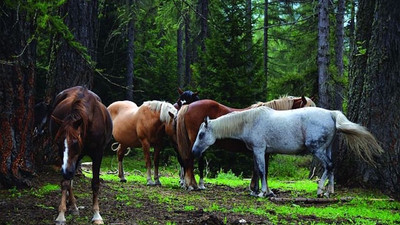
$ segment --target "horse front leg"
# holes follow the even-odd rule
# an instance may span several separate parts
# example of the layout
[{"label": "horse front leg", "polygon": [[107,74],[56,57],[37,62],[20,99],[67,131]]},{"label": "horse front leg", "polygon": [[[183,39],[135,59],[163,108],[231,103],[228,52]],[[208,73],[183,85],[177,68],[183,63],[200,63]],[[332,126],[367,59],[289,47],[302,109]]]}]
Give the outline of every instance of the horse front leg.
[{"label": "horse front leg", "polygon": [[190,191],[198,189],[198,188],[194,175],[194,161],[193,157],[188,158],[190,159],[185,160],[184,173],[185,185],[188,191]]},{"label": "horse front leg", "polygon": [[150,149],[150,144],[147,140],[143,139],[145,140],[141,140],[141,142],[143,150],[145,160],[147,171],[147,185],[150,186],[154,186],[155,184],[153,180],[152,181],[151,172],[151,166]]},{"label": "horse front leg", "polygon": [[205,161],[203,156],[200,156],[198,159],[199,174],[200,178],[199,180],[199,184],[198,188],[201,190],[205,190],[206,188],[204,182],[204,169]]},{"label": "horse front leg", "polygon": [[126,153],[127,147],[127,146],[120,144],[119,145],[117,150],[118,164],[118,175],[120,179],[120,182],[127,182],[127,181],[124,176],[123,161],[123,159]]},{"label": "horse front leg", "polygon": [[155,185],[160,185],[161,187],[161,183],[159,179],[159,158],[160,152],[162,149],[161,145],[158,145],[154,147],[154,181]]},{"label": "horse front leg", "polygon": [[99,158],[93,159],[92,169],[92,173],[93,177],[91,182],[91,186],[93,194],[93,200],[92,198],[93,206],[93,210],[94,214],[93,215],[92,222],[95,224],[104,224],[101,215],[100,216],[99,202],[98,198],[100,186],[100,181],[99,177],[101,161],[101,157]]},{"label": "horse front leg", "polygon": [[62,195],[60,204],[58,208],[59,213],[55,221],[58,224],[65,224],[66,222],[65,213],[67,209],[67,199],[68,191],[70,188],[71,184],[71,180],[63,180],[61,183],[61,189]]},{"label": "horse front leg", "polygon": [[[249,194],[253,196],[258,196],[259,192],[259,175],[257,165],[254,164],[253,168],[254,167],[251,180],[249,190],[250,188],[251,193]],[[269,158],[270,153],[266,153],[265,156],[265,166],[266,164],[265,171],[265,175],[266,183],[268,183],[268,176]],[[271,191],[269,192],[273,194],[273,192]]]},{"label": "horse front leg", "polygon": [[265,197],[274,196],[273,192],[269,189],[266,178],[266,172],[265,165],[266,167],[265,160],[266,162],[265,153],[265,148],[254,148],[253,150],[254,156],[254,160],[255,168],[261,178],[261,191],[258,195],[258,197]]},{"label": "horse front leg", "polygon": [[71,211],[73,215],[79,215],[79,211],[76,203],[76,198],[75,198],[72,190],[73,188],[73,180],[71,180],[70,183],[68,191],[69,195],[68,206],[69,210]]}]

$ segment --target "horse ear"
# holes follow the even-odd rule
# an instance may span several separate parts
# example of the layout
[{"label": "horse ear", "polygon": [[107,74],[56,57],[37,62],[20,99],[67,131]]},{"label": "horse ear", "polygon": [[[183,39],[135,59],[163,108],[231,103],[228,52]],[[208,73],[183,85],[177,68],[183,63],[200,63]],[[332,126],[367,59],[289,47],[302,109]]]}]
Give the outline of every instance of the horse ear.
[{"label": "horse ear", "polygon": [[170,111],[168,111],[169,116],[170,114],[171,119],[174,119],[175,115]]},{"label": "horse ear", "polygon": [[183,92],[183,90],[179,87],[178,88],[178,92],[180,96]]},{"label": "horse ear", "polygon": [[307,104],[307,100],[303,94],[301,98],[304,105],[306,105]]},{"label": "horse ear", "polygon": [[207,129],[209,121],[209,117],[207,115],[204,119],[205,126]]}]

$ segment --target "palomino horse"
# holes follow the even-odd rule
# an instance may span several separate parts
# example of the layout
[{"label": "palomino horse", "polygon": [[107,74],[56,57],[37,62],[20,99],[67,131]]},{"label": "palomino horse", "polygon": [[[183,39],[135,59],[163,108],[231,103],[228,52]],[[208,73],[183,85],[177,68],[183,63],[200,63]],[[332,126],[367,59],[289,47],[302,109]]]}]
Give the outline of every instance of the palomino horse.
[{"label": "palomino horse", "polygon": [[[189,190],[196,189],[197,187],[193,172],[193,161],[194,159],[191,150],[199,128],[205,117],[208,116],[213,119],[217,118],[228,113],[236,111],[240,111],[264,105],[280,110],[285,110],[311,106],[315,106],[315,104],[310,98],[304,97],[298,97],[286,96],[279,99],[270,101],[266,103],[258,103],[244,109],[237,109],[228,107],[212,100],[200,100],[183,107],[178,113],[177,120],[177,141],[179,154],[181,157],[184,165],[185,171],[184,175],[185,185]],[[225,140],[219,140],[217,145],[229,151],[240,152],[245,152],[247,149],[243,142],[236,140],[229,139]],[[204,161],[199,158],[199,167],[200,175],[199,188],[204,189],[203,173],[204,165]],[[253,175],[250,189],[256,192],[258,191],[258,178]],[[268,154],[265,159],[269,159]]]},{"label": "palomino horse", "polygon": [[313,107],[283,111],[277,111],[267,107],[260,107],[244,111],[231,113],[213,120],[210,120],[207,116],[201,125],[193,147],[193,154],[197,157],[201,155],[209,146],[215,143],[216,139],[227,138],[232,138],[244,141],[247,147],[253,152],[255,168],[261,177],[262,187],[259,197],[273,195],[269,189],[266,181],[265,172],[265,162],[264,157],[265,153],[292,154],[312,154],[322,161],[324,172],[318,185],[317,196],[322,197],[326,179],[328,178],[327,190],[324,195],[328,196],[334,192],[334,175],[333,170],[334,166],[331,156],[332,142],[337,131],[344,134],[345,140],[350,150],[367,162],[374,164],[374,157],[380,155],[383,151],[371,133],[364,127],[350,121],[339,111],[334,111]]},{"label": "palomino horse", "polygon": [[[172,138],[176,143],[176,138],[174,126],[174,118],[177,114],[177,110],[172,104],[162,101],[149,101],[145,102],[138,108],[135,103],[128,101],[118,101],[113,103],[107,108],[110,113],[114,125],[113,134],[114,138],[119,144],[117,149],[119,176],[121,182],[127,182],[124,176],[123,163],[123,159],[126,153],[127,147],[142,147],[145,157],[147,172],[147,185],[161,185],[158,174],[159,154],[163,147],[163,137],[166,135]],[[154,147],[154,181],[152,180],[151,173],[151,168],[150,147]]]},{"label": "palomino horse", "polygon": [[93,194],[93,206],[94,214],[92,221],[96,224],[104,224],[99,212],[99,205],[98,198],[100,182],[99,177],[100,167],[104,150],[106,146],[110,141],[112,136],[112,122],[109,114],[97,95],[84,87],[77,86],[65,90],[61,92],[56,96],[54,105],[50,120],[50,129],[56,146],[58,146],[59,155],[62,160],[62,165],[61,170],[63,177],[61,184],[62,195],[61,202],[59,206],[59,214],[56,220],[57,223],[66,223],[65,214],[67,207],[67,201],[73,212],[78,212],[76,200],[72,191],[72,182],[78,163],[84,155],[90,156],[93,162],[92,167],[93,178],[91,183]]}]

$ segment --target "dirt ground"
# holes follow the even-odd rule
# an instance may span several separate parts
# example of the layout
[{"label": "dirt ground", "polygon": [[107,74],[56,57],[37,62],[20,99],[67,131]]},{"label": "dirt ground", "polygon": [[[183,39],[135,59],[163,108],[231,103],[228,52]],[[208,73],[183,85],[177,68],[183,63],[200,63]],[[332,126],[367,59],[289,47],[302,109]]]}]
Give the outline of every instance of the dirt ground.
[{"label": "dirt ground", "polygon": [[[195,194],[199,192],[188,192],[181,189],[170,190],[172,188],[158,187],[148,187],[143,184],[131,183],[123,183],[107,181],[102,181],[100,200],[100,211],[106,225],[107,224],[208,224],[273,224],[264,216],[259,216],[252,214],[233,213],[229,212],[207,212],[202,210],[208,206],[204,205],[204,201],[200,202],[190,202],[190,204],[195,206],[197,210],[184,210],[182,203],[164,206],[157,201],[150,199],[145,195],[132,195],[133,204],[128,205],[123,201],[117,200],[119,192],[115,189],[129,189],[138,193],[142,190],[154,189],[161,194],[161,196],[173,193],[180,202],[188,195]],[[0,224],[53,224],[57,214],[57,210],[60,199],[60,191],[52,191],[44,196],[36,196],[25,190],[20,196],[16,197],[11,195],[9,190],[0,190]],[[217,201],[227,205],[233,205],[237,202],[242,202],[250,198],[254,198],[253,204],[262,204],[253,197],[249,196],[247,188],[232,188],[225,186],[212,185],[210,184],[206,190],[202,191],[201,196],[206,199],[207,204],[211,204]],[[74,180],[74,187],[75,193],[86,193],[77,196],[78,206],[80,210],[79,216],[74,216],[67,214],[67,224],[89,224],[92,217],[90,179],[82,176]],[[39,173],[37,185],[42,185],[47,183],[56,184],[60,183],[61,175],[54,170],[48,169]],[[298,218],[298,221],[292,221],[288,218],[289,222],[306,224],[304,222],[325,222],[327,223],[339,221],[320,221],[316,218],[311,217]],[[274,190],[279,197],[285,197],[286,193],[279,193],[279,190]],[[223,196],[229,193],[229,201],[223,200]],[[272,210],[269,214],[276,215]],[[136,206],[139,202],[140,207]]]}]

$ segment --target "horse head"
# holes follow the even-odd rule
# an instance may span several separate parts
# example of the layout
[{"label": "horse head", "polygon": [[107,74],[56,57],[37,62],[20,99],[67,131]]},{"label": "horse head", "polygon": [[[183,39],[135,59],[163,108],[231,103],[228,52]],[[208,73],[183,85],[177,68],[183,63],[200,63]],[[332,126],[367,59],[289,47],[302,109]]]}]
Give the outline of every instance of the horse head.
[{"label": "horse head", "polygon": [[192,152],[196,158],[201,156],[201,155],[207,148],[215,143],[216,139],[215,135],[214,135],[212,126],[211,125],[209,117],[207,116],[204,120],[200,127],[195,141],[192,150]]},{"label": "horse head", "polygon": [[180,96],[179,97],[177,101],[174,105],[178,110],[180,109],[182,105],[189,104],[196,101],[200,100],[200,98],[198,96],[198,92],[193,92],[189,90],[185,91],[184,91],[179,88],[178,87],[178,92]]},{"label": "horse head", "polygon": [[292,110],[293,109],[307,107],[315,107],[316,105],[313,101],[313,100],[309,98],[304,96],[303,94],[301,97],[295,98],[293,100]]}]

